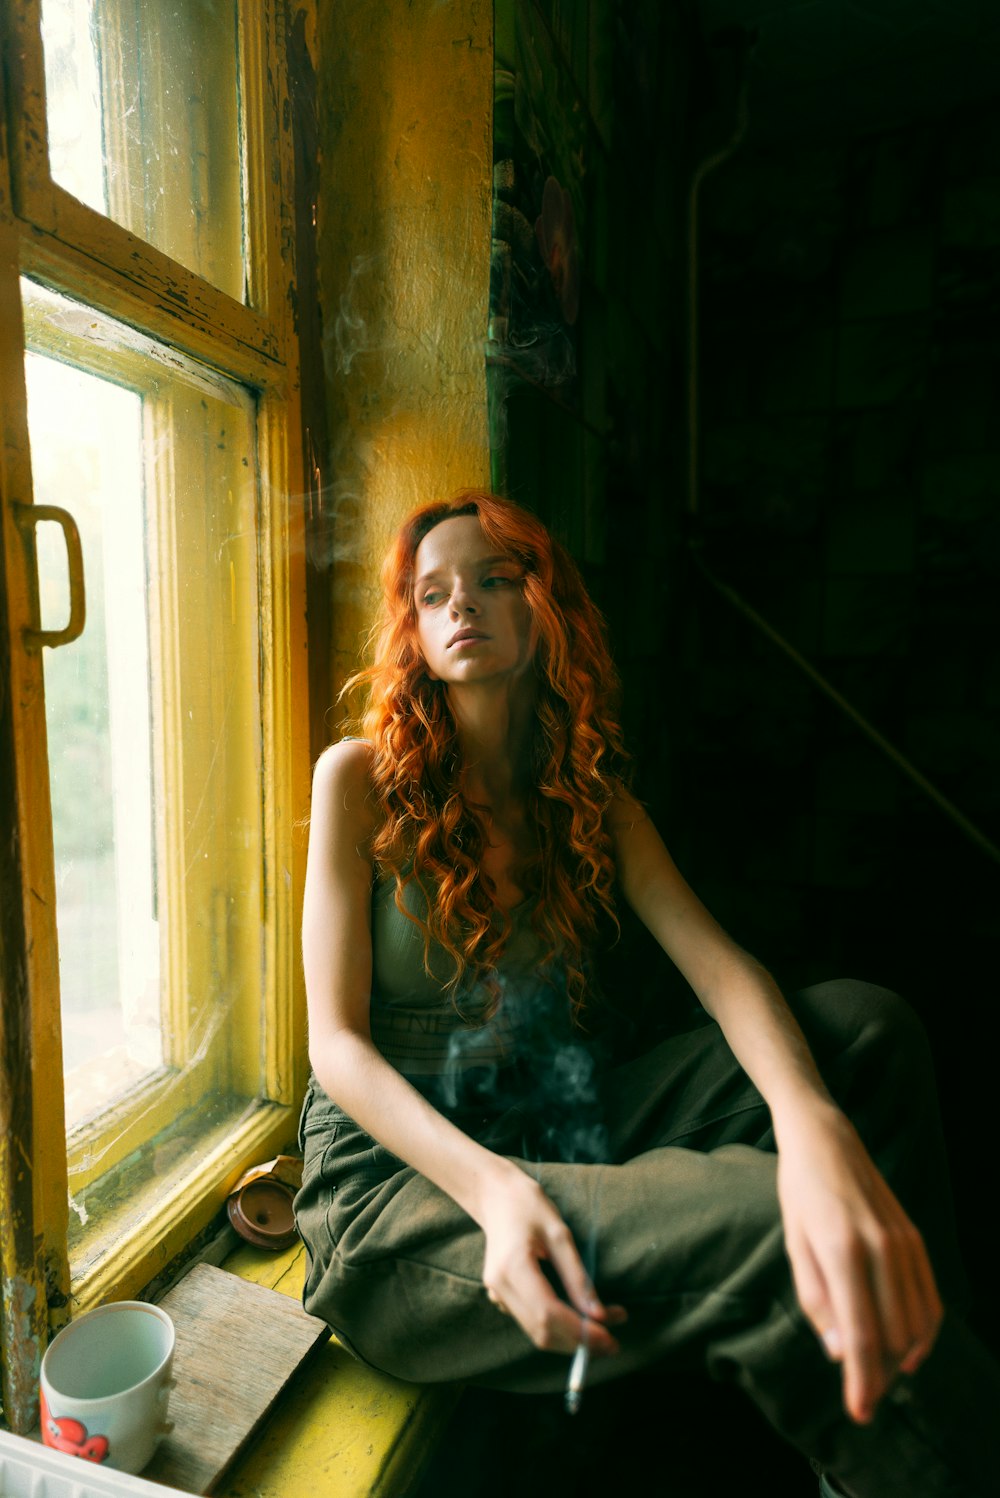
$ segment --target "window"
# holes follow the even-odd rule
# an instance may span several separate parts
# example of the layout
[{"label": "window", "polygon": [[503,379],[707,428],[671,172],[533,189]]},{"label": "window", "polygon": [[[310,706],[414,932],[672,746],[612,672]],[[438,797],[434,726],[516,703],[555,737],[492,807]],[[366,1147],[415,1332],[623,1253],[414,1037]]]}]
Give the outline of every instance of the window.
[{"label": "window", "polygon": [[11,687],[0,710],[0,766],[15,790],[0,812],[0,999],[0,1206],[3,1216],[5,1414],[16,1427],[30,1418],[34,1382],[23,1374],[47,1322],[112,1295],[134,1294],[216,1211],[240,1168],[289,1142],[302,1078],[304,1028],[296,952],[300,846],[291,831],[308,793],[300,432],[288,213],[291,190],[279,0],[24,0],[6,11],[8,161],[0,159],[0,372],[7,392],[3,441],[0,666]]},{"label": "window", "polygon": [[239,300],[246,294],[240,128],[239,10],[234,0],[172,0],[170,5],[134,0],[40,0],[49,164],[52,181]]}]

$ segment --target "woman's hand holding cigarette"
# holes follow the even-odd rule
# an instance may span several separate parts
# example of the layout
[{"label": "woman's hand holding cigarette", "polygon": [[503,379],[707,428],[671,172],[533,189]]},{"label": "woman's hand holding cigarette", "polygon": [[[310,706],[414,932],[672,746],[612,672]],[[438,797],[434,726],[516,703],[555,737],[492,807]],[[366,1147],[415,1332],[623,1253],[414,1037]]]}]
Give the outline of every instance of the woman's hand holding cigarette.
[{"label": "woman's hand holding cigarette", "polygon": [[[517,1321],[536,1348],[574,1354],[583,1343],[592,1357],[615,1355],[620,1346],[608,1328],[623,1323],[628,1315],[622,1306],[605,1306],[598,1297],[566,1223],[539,1185],[520,1169],[503,1160],[506,1170],[484,1192],[481,1211],[475,1214],[487,1238],[482,1280],[491,1301]],[[570,1302],[559,1297],[541,1268],[543,1260],[552,1264]]]}]

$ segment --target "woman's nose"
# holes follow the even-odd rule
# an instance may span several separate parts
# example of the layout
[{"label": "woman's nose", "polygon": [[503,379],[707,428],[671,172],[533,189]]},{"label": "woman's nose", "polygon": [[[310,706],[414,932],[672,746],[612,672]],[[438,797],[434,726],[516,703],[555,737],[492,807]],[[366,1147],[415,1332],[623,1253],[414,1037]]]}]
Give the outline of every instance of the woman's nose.
[{"label": "woman's nose", "polygon": [[476,614],[479,608],[474,599],[464,588],[459,586],[454,591],[451,598],[451,605],[453,613],[457,616]]}]

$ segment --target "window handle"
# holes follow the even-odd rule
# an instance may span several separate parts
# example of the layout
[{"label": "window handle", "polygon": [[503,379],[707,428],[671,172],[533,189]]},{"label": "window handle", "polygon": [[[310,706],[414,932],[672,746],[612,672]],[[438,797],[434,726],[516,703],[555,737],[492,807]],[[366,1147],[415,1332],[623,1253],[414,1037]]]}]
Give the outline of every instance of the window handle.
[{"label": "window handle", "polygon": [[22,630],[25,644],[28,649],[37,649],[43,646],[58,647],[72,642],[82,634],[86,618],[86,605],[82,548],[77,524],[69,512],[58,506],[43,504],[16,504],[14,508],[16,521],[23,532],[32,529],[41,521],[51,521],[59,525],[63,533],[67,555],[70,600],[69,620],[63,629],[55,630],[27,627]]}]

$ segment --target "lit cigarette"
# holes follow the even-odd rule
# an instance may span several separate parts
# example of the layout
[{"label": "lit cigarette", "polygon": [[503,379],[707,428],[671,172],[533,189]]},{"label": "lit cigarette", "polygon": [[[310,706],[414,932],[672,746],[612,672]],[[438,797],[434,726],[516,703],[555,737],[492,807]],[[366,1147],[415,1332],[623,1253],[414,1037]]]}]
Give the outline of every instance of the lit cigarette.
[{"label": "lit cigarette", "polygon": [[565,1405],[567,1413],[575,1414],[579,1409],[590,1360],[590,1350],[586,1341],[581,1341],[575,1352],[571,1365],[566,1388]]}]

